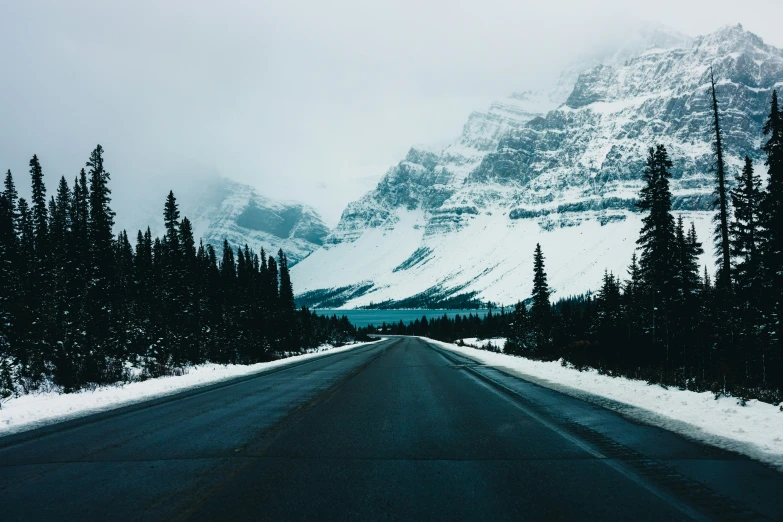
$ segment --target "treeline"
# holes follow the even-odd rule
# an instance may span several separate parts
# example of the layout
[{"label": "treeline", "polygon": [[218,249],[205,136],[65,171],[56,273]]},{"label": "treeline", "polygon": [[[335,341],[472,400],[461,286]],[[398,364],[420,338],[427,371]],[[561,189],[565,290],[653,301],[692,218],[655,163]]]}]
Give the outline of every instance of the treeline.
[{"label": "treeline", "polygon": [[397,335],[422,336],[448,342],[453,342],[460,339],[475,337],[481,339],[504,337],[508,334],[512,314],[506,313],[502,306],[499,312],[493,312],[493,308],[489,308],[484,316],[471,313],[461,315],[457,314],[452,319],[446,314],[440,317],[427,318],[425,314],[421,319],[410,321],[406,324],[402,321],[395,323],[388,324],[384,322],[379,326],[369,325],[358,329],[362,335]]},{"label": "treeline", "polygon": [[704,251],[693,226],[672,214],[672,197],[669,185],[672,163],[663,144],[649,150],[638,206],[644,212],[643,225],[637,242],[639,255],[634,254],[625,277],[606,272],[597,293],[560,300],[551,305],[542,249],[538,245],[534,254],[534,280],[532,297],[509,313],[498,314],[483,322],[480,318],[422,320],[413,325],[391,325],[390,332],[429,336],[448,341],[466,337],[507,336],[506,353],[550,360],[562,359],[578,367],[592,367],[609,374],[632,377],[693,390],[706,390],[774,401],[783,401],[783,333],[780,326],[783,315],[783,115],[778,105],[777,93],[773,91],[770,112],[763,129],[768,178],[765,188],[749,157],[731,189],[725,163],[717,97],[713,86],[712,93],[715,170],[715,230],[713,242],[717,268],[713,282],[706,267],[700,269],[699,260]]},{"label": "treeline", "polygon": [[280,250],[276,258],[261,251],[258,255],[247,247],[233,249],[225,240],[221,252],[195,239],[191,222],[180,214],[174,194],[169,192],[164,209],[165,236],[153,238],[149,229],[137,233],[133,245],[126,231],[113,235],[114,213],[111,209],[110,173],[104,168],[104,150],[98,145],[70,187],[63,176],[54,195],[47,200],[41,165],[36,155],[29,161],[33,195],[29,202],[19,197],[10,170],[6,175],[0,201],[0,397],[32,390],[50,381],[66,391],[129,379],[131,367],[142,368],[142,379],[177,372],[182,366],[201,362],[248,363],[269,360],[325,343],[342,344],[356,337],[356,330],[346,319],[320,317],[306,308],[296,309],[286,255]]}]

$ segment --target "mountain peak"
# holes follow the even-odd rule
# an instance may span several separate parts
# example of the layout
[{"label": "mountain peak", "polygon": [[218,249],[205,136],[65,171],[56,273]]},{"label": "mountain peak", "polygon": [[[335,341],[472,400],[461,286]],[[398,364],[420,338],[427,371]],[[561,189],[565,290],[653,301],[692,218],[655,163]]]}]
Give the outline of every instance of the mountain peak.
[{"label": "mountain peak", "polygon": [[709,34],[697,37],[694,41],[694,48],[710,51],[717,54],[737,52],[756,51],[771,52],[774,48],[764,43],[763,39],[751,32],[744,29],[741,23],[724,26]]},{"label": "mountain peak", "polygon": [[764,160],[757,146],[772,89],[783,81],[783,53],[736,23],[690,41],[659,28],[630,29],[629,40],[561,76],[565,103],[534,118],[528,107],[542,107],[557,100],[544,93],[520,92],[493,104],[488,113],[472,113],[459,139],[437,156],[413,149],[404,160],[392,168],[374,191],[348,207],[329,241],[295,268],[298,292],[329,289],[343,292],[346,307],[419,297],[431,302],[463,294],[502,303],[511,303],[529,291],[529,266],[523,263],[538,242],[551,257],[551,285],[561,294],[580,293],[598,282],[607,268],[617,274],[625,270],[642,223],[635,204],[649,145],[665,143],[673,161],[671,186],[674,209],[695,224],[700,239],[709,239],[713,212],[711,107],[708,92],[710,66],[715,68],[724,127],[727,168],[734,174],[747,154],[759,164]]},{"label": "mountain peak", "polygon": [[[300,202],[275,200],[262,194],[252,186],[222,177],[214,177],[202,183],[198,189],[194,189],[178,199],[181,214],[188,217],[193,224],[195,236],[218,248],[222,248],[223,240],[227,239],[233,248],[246,244],[257,252],[262,248],[271,253],[276,253],[281,247],[289,258],[292,266],[323,244],[329,230],[318,213],[312,208]],[[163,225],[160,211],[156,208],[137,228],[151,227],[154,233],[162,231]]]}]

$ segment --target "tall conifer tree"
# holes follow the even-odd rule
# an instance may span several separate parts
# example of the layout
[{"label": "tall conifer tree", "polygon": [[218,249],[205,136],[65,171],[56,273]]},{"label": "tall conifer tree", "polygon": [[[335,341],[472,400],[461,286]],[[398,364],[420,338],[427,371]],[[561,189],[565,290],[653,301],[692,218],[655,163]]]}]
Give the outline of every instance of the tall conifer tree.
[{"label": "tall conifer tree", "polygon": [[4,181],[4,186],[3,195],[8,203],[11,215],[15,221],[17,217],[17,205],[18,195],[10,168],[8,169]]},{"label": "tall conifer tree", "polygon": [[717,281],[718,285],[725,289],[731,289],[731,260],[729,236],[729,214],[726,181],[726,174],[723,144],[714,76],[711,68],[710,75],[713,115],[713,129],[715,137],[713,144],[715,159],[715,167],[716,185],[714,193],[715,197],[714,206],[718,209],[718,213],[715,217],[715,251],[718,257],[718,274]]},{"label": "tall conifer tree", "polygon": [[767,281],[766,296],[769,329],[773,334],[777,343],[778,357],[783,361],[783,333],[781,333],[781,320],[783,316],[783,118],[778,102],[777,91],[773,90],[770,113],[762,130],[767,139],[762,148],[767,156],[768,177],[766,190],[761,205],[763,224],[763,249],[765,276]]},{"label": "tall conifer tree", "polygon": [[734,209],[734,214],[731,226],[731,237],[732,255],[736,259],[735,268],[735,278],[739,287],[747,291],[752,285],[752,281],[759,277],[760,263],[760,246],[761,236],[759,228],[761,221],[761,179],[755,174],[752,160],[746,156],[744,168],[738,177],[736,186],[730,192]]},{"label": "tall conifer tree", "polygon": [[102,279],[108,279],[111,275],[113,260],[113,252],[112,243],[114,238],[112,230],[114,222],[114,213],[110,207],[111,197],[111,191],[108,186],[110,175],[104,166],[103,151],[102,145],[97,145],[86,164],[90,168],[89,173],[90,184],[89,189],[89,230],[91,255],[95,256],[96,276]]},{"label": "tall conifer tree", "polygon": [[48,255],[48,215],[46,201],[46,191],[43,176],[42,168],[36,154],[29,162],[32,185],[32,194],[31,198],[32,208],[32,215],[35,237],[34,242],[34,246],[38,263],[43,263],[45,256]]},{"label": "tall conifer tree", "polygon": [[672,163],[664,146],[659,145],[649,149],[646,167],[643,174],[645,185],[641,190],[638,207],[648,213],[642,220],[643,226],[637,243],[641,251],[640,264],[645,295],[649,303],[648,308],[650,317],[649,330],[653,344],[663,341],[666,347],[666,360],[668,360],[669,322],[669,307],[674,294],[676,274],[676,254],[674,218],[671,214],[671,192],[669,186],[670,170]]},{"label": "tall conifer tree", "polygon": [[534,273],[532,297],[531,316],[533,322],[536,335],[536,346],[539,351],[546,350],[549,346],[551,330],[551,316],[550,291],[547,280],[544,263],[544,257],[539,243],[537,244],[534,254]]}]

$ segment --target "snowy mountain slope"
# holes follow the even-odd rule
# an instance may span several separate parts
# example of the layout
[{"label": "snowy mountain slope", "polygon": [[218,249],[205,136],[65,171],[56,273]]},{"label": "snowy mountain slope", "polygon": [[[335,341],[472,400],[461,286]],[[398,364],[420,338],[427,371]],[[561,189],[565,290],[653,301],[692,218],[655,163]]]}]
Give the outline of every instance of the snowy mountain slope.
[{"label": "snowy mountain slope", "polygon": [[486,114],[472,113],[459,139],[440,154],[412,149],[403,161],[389,170],[374,190],[346,207],[340,222],[321,247],[292,271],[297,294],[308,294],[315,305],[319,293],[330,295],[331,305],[364,306],[423,294],[437,299],[463,294],[509,304],[530,294],[533,245],[541,241],[552,286],[559,295],[580,293],[598,284],[605,268],[624,275],[641,225],[634,206],[648,147],[664,142],[674,162],[672,187],[675,209],[688,221],[694,221],[701,241],[710,242],[712,174],[709,83],[709,68],[714,67],[731,178],[746,153],[760,163],[761,129],[772,88],[783,83],[783,53],[735,24],[689,42],[677,37],[655,37],[658,41],[684,43],[688,48],[634,47],[636,54],[623,50],[609,54],[606,63],[582,71],[568,90],[561,88],[571,73],[564,74],[550,95],[518,94],[493,105]]},{"label": "snowy mountain slope", "polygon": [[[292,266],[321,246],[329,231],[318,213],[310,207],[300,203],[276,201],[259,194],[253,187],[222,178],[215,178],[204,184],[198,191],[179,198],[180,213],[193,222],[195,238],[202,238],[205,243],[222,248],[224,238],[234,247],[246,245],[258,253],[262,247],[266,252],[276,254],[281,247],[288,257]],[[155,210],[142,226],[149,224],[154,234],[163,234],[162,206],[160,211]]]},{"label": "snowy mountain slope", "polygon": [[[333,289],[341,289],[344,301],[335,303],[347,308],[377,305],[388,300],[398,301],[429,291],[436,297],[444,298],[457,294],[475,293],[480,299],[508,305],[528,296],[532,288],[532,254],[537,242],[541,243],[545,256],[549,282],[558,297],[581,293],[598,285],[605,269],[625,276],[641,225],[641,215],[620,210],[621,220],[602,225],[601,212],[586,212],[577,217],[580,222],[546,231],[533,219],[509,220],[507,216],[482,213],[465,226],[447,234],[434,234],[424,237],[420,210],[399,212],[395,226],[388,230],[372,229],[355,241],[317,250],[292,271],[296,292],[302,294],[325,288],[322,284],[325,278]],[[694,222],[700,237],[707,237],[712,227],[710,216],[704,212],[684,212],[683,219]],[[326,277],[308,269],[315,264],[329,272]],[[354,292],[359,287],[364,293]]]}]

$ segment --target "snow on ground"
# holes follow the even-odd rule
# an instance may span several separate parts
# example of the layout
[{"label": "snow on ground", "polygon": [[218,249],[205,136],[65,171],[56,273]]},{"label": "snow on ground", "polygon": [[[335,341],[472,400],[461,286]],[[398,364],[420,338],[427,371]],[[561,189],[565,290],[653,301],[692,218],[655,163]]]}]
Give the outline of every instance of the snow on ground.
[{"label": "snow on ground", "polygon": [[25,431],[46,425],[121,407],[240,377],[264,372],[296,362],[353,349],[370,343],[358,343],[341,347],[324,346],[311,352],[273,361],[247,365],[234,365],[206,364],[190,367],[185,375],[151,379],[141,382],[101,387],[93,391],[85,390],[76,393],[64,394],[55,392],[33,393],[15,398],[3,403],[0,409],[0,436]]},{"label": "snow on ground", "polygon": [[[582,371],[562,366],[559,361],[543,362],[428,339],[429,342],[477,360],[485,364],[505,369],[527,380],[618,411],[626,416],[667,429],[706,443],[743,454],[783,470],[783,412],[780,406],[749,399],[744,407],[736,397],[723,397],[716,399],[713,392],[696,392],[650,385],[643,381],[600,375],[596,370]],[[474,344],[475,339],[464,339],[465,344]]]},{"label": "snow on ground", "polygon": [[[424,214],[419,211],[398,211],[399,220],[392,230],[381,228],[369,228],[358,239],[319,249],[291,269],[296,294],[319,289],[345,287],[361,282],[371,282],[375,285],[370,291],[347,302],[340,309],[353,309],[389,300],[403,299],[437,286],[447,289],[459,288],[458,293],[477,292],[478,299],[511,305],[531,294],[533,276],[533,251],[539,242],[544,253],[548,280],[556,298],[579,294],[599,286],[606,269],[625,279],[642,223],[642,214],[625,211],[613,213],[621,221],[611,221],[601,225],[601,213],[589,211],[572,216],[554,214],[543,218],[510,220],[503,209],[495,208],[492,215],[484,214],[470,217],[459,230],[424,236]],[[686,223],[695,222],[698,236],[703,239],[710,237],[712,213],[703,212],[681,212]],[[430,251],[425,258],[405,269],[396,269],[420,248]],[[538,221],[552,221],[553,230],[544,230]],[[563,227],[559,219],[581,219]],[[700,264],[710,266],[709,253],[705,253]]]},{"label": "snow on ground", "polygon": [[470,338],[465,338],[457,341],[457,343],[466,345],[470,347],[479,348],[486,351],[490,346],[501,351],[505,346],[506,338],[490,338],[486,339]]}]

